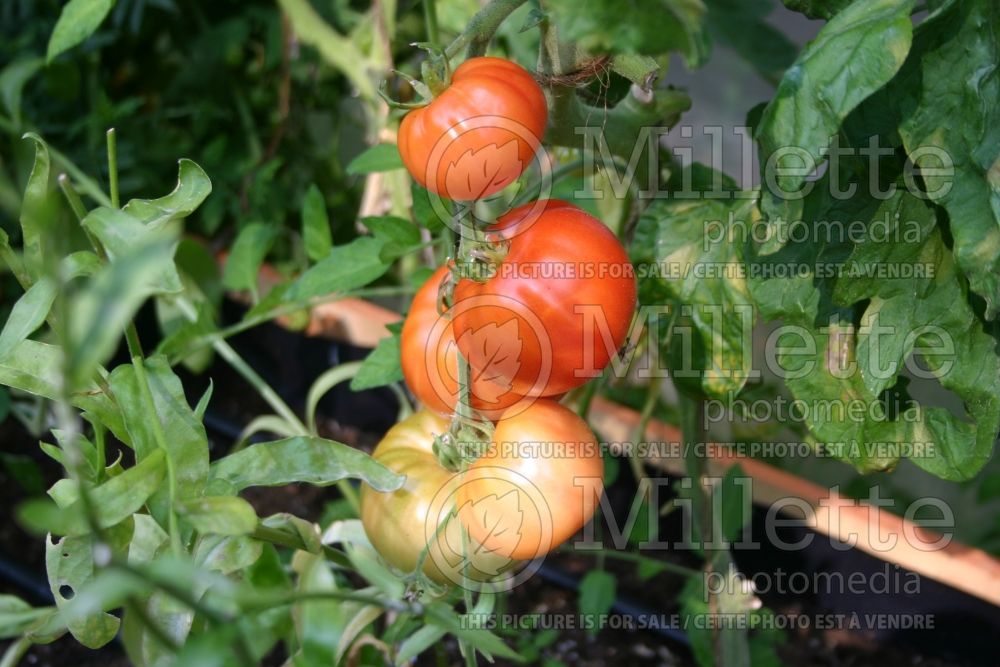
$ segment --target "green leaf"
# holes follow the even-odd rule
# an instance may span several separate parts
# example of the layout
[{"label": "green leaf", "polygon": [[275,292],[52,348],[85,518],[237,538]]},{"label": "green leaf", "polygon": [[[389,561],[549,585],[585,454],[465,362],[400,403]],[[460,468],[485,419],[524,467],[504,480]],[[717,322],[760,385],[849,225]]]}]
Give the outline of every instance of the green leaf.
[{"label": "green leaf", "polygon": [[[159,487],[165,471],[163,451],[158,451],[135,466],[101,484],[89,492],[98,524],[102,529],[117,525],[142,508],[148,499]],[[91,531],[86,520],[82,500],[78,499],[71,506],[63,508],[47,499],[37,499],[24,504],[19,511],[19,516],[22,521],[36,530],[74,537],[85,535]]]},{"label": "green leaf", "polygon": [[[209,470],[208,439],[203,425],[195,416],[187,401],[181,382],[163,357],[158,355],[145,359],[144,364],[156,412],[166,438],[166,454],[174,470],[178,500],[195,499],[203,495]],[[109,378],[109,382],[121,406],[130,442],[135,452],[137,461],[142,461],[159,450],[151,423],[154,416],[150,415],[142,398],[134,366],[125,365],[117,367]],[[165,515],[168,499],[168,489],[162,488],[149,500],[153,515],[161,519]]]},{"label": "green leaf", "polygon": [[9,639],[18,637],[37,625],[40,621],[54,613],[54,609],[50,607],[35,608],[14,595],[1,594],[0,599],[0,639]]},{"label": "green leaf", "polygon": [[21,124],[21,102],[23,89],[25,85],[41,68],[46,63],[42,57],[27,56],[10,63],[0,73],[0,100],[13,122],[16,130]]},{"label": "green leaf", "polygon": [[[0,384],[53,400],[62,400],[62,369],[65,365],[63,351],[59,347],[27,339],[17,344],[6,357],[0,358]],[[120,411],[114,399],[102,391],[93,381],[71,392],[70,399],[73,405],[94,415],[120,439],[125,439],[125,431]]]},{"label": "green leaf", "polygon": [[[453,211],[451,200],[445,199],[431,193],[414,181],[411,185],[412,212],[414,221],[419,225],[433,233],[444,228],[445,223],[438,211]],[[432,198],[441,204],[439,208],[432,204]]]},{"label": "green leaf", "polygon": [[[586,574],[580,582],[578,606],[582,616],[600,617],[608,613],[614,603],[617,589],[617,580],[612,574],[603,570],[592,570]],[[595,635],[600,627],[600,623],[594,623],[588,630],[591,635]]]},{"label": "green leaf", "polygon": [[303,274],[289,289],[285,295],[285,301],[299,301],[362,287],[382,276],[390,266],[381,259],[382,242],[370,237],[360,237],[345,245],[337,246],[323,259]]},{"label": "green leaf", "polygon": [[187,159],[180,159],[178,170],[178,182],[173,191],[164,197],[150,200],[134,199],[128,202],[124,208],[125,212],[152,227],[159,227],[169,222],[186,218],[198,208],[212,191],[211,181],[205,171],[196,163]]},{"label": "green leaf", "polygon": [[403,246],[414,245],[420,242],[420,233],[417,227],[407,220],[393,216],[373,216],[360,219],[362,223],[369,229],[375,237],[387,243],[394,243]]},{"label": "green leaf", "polygon": [[793,63],[798,53],[798,47],[780,31],[764,20],[774,7],[773,0],[705,0],[708,10],[706,21],[712,34],[723,39],[723,43],[735,50],[745,59],[767,80],[773,82],[779,81],[787,68]]},{"label": "green leaf", "polygon": [[614,0],[595,0],[587,3],[586,11],[581,11],[579,2],[575,0],[554,0],[546,5],[559,30],[560,39],[575,41],[587,53],[633,53],[657,55],[673,51],[682,53],[688,66],[693,68],[701,64],[708,55],[708,45],[702,26],[705,6],[701,0],[634,0],[625,4]]},{"label": "green leaf", "polygon": [[115,4],[115,0],[70,0],[63,8],[54,28],[47,47],[47,60],[51,62],[58,55],[82,42],[95,32]]},{"label": "green leaf", "polygon": [[360,369],[351,382],[351,388],[354,392],[386,385],[403,380],[400,355],[400,341],[398,336],[392,335],[381,339],[376,347],[365,359]]},{"label": "green leaf", "polygon": [[802,13],[812,19],[829,19],[845,7],[851,4],[854,0],[781,0],[788,9]]},{"label": "green leaf", "polygon": [[[1000,366],[995,339],[987,333],[969,305],[963,281],[937,227],[935,209],[901,188],[885,203],[859,196],[846,201],[828,200],[826,195],[809,198],[806,208],[810,231],[774,254],[754,258],[749,285],[762,316],[802,328],[777,338],[777,361],[795,398],[804,403],[806,425],[820,442],[842,447],[828,450],[866,472],[894,466],[901,453],[885,447],[885,443],[929,443],[913,462],[944,479],[963,480],[973,476],[989,458],[1000,423]],[[909,398],[899,370],[919,347],[926,368],[964,401],[966,415],[956,415],[943,408],[923,406]],[[824,242],[827,221],[870,220],[867,239],[855,245]],[[918,266],[923,275],[891,279],[868,273],[873,267]],[[780,265],[822,267],[824,272],[775,277],[774,268]],[[879,220],[894,221],[888,229],[878,231],[892,241],[877,240],[870,225]],[[868,300],[857,328],[853,324],[853,307]],[[902,234],[899,229],[916,229],[916,236]],[[845,410],[830,410],[830,405],[845,405]],[[942,345],[942,339],[952,347],[951,354]],[[858,407],[863,410],[863,418],[856,417]]]},{"label": "green leaf", "polygon": [[213,481],[227,483],[237,492],[252,486],[276,486],[300,482],[323,486],[329,485],[346,478],[362,479],[378,491],[394,491],[402,485],[404,478],[378,463],[366,454],[341,443],[316,437],[301,436],[265,443],[256,444],[212,463],[211,476]]},{"label": "green leaf", "polygon": [[[801,215],[802,199],[784,197],[781,193],[797,193],[805,183],[810,159],[817,167],[824,158],[832,136],[836,134],[846,116],[864,100],[888,82],[902,65],[910,47],[913,27],[909,16],[914,0],[857,0],[833,18],[805,48],[795,63],[782,78],[775,96],[764,110],[756,134],[760,147],[761,172],[766,175],[771,174],[777,190],[763,189],[761,208],[775,232],[763,245],[764,252],[772,252],[778,249],[787,235],[781,232]],[[788,170],[792,173],[779,174],[776,169]]]},{"label": "green leaf", "polygon": [[259,270],[277,235],[277,231],[273,226],[262,223],[251,223],[240,231],[233,244],[226,262],[222,280],[223,284],[228,288],[234,290],[249,290],[256,295],[259,274]]},{"label": "green leaf", "polygon": [[100,207],[88,213],[81,224],[98,239],[106,251],[113,264],[120,259],[124,260],[131,254],[138,252],[144,247],[157,244],[167,244],[170,248],[169,252],[157,265],[159,273],[153,273],[143,284],[149,293],[176,293],[183,289],[173,258],[179,239],[179,230],[146,225],[138,219],[127,213],[112,208]]},{"label": "green leaf", "polygon": [[[95,576],[93,557],[94,540],[90,535],[80,537],[65,537],[56,542],[52,541],[51,537],[46,540],[45,560],[50,589],[60,611],[65,611],[72,601]],[[92,613],[84,615],[75,614],[68,622],[68,629],[75,639],[88,648],[96,649],[110,642],[117,633],[120,623],[118,618],[99,609]]]},{"label": "green leaf", "polygon": [[42,277],[23,294],[14,305],[0,336],[0,358],[9,353],[13,347],[28,337],[43,324],[51,308],[57,293],[57,287],[55,281],[49,278]]},{"label": "green leaf", "polygon": [[497,656],[511,660],[521,661],[520,656],[493,633],[487,631],[465,623],[448,604],[439,601],[428,604],[426,610],[427,622],[442,628],[459,639],[468,642],[477,650],[488,656]]},{"label": "green leaf", "polygon": [[314,183],[309,187],[303,200],[302,209],[302,223],[304,244],[307,255],[311,261],[317,261],[327,256],[333,247],[330,224],[327,213],[325,201],[319,188]]},{"label": "green leaf", "polygon": [[49,247],[55,237],[59,211],[59,203],[54,189],[50,187],[50,173],[51,165],[48,147],[40,137],[33,133],[28,133],[24,137],[35,142],[35,159],[23,197],[20,218],[22,232],[23,258],[25,269],[32,279],[36,279],[44,273],[52,251]]},{"label": "green leaf", "polygon": [[397,146],[393,144],[377,144],[368,148],[348,163],[345,171],[351,175],[355,175],[389,171],[403,168],[404,165]]},{"label": "green leaf", "polygon": [[233,496],[211,496],[183,501],[178,506],[178,511],[191,526],[200,533],[223,535],[245,535],[251,533],[257,527],[258,521],[256,513],[251,505],[241,498]]},{"label": "green leaf", "polygon": [[[697,337],[683,369],[687,374],[698,373],[700,389],[710,396],[725,396],[742,389],[751,371],[748,351],[754,316],[754,307],[746,283],[742,243],[738,239],[738,227],[753,224],[758,216],[752,200],[740,199],[657,200],[642,214],[632,246],[632,259],[640,269],[640,302],[645,305],[660,305],[674,301],[673,311],[689,319]],[[682,349],[679,342],[671,341],[676,350]]]},{"label": "green leaf", "polygon": [[1000,20],[1000,6],[988,0],[956,2],[948,10],[918,27],[912,55],[900,76],[905,98],[901,103],[902,115],[899,133],[908,152],[925,151],[916,166],[935,168],[941,167],[940,154],[947,155],[954,166],[954,175],[923,173],[926,189],[933,199],[947,210],[957,264],[969,280],[971,289],[987,301],[987,319],[994,319],[1000,311],[1000,134],[995,130],[1000,124],[1000,106],[991,102],[1000,98],[1000,77],[983,69],[1000,61],[1000,40],[996,28]]},{"label": "green leaf", "polygon": [[317,525],[289,513],[280,513],[265,518],[260,522],[264,526],[279,531],[287,536],[296,549],[313,554],[319,554],[324,550],[319,530]]},{"label": "green leaf", "polygon": [[115,351],[125,328],[148,297],[163,290],[161,279],[167,275],[174,274],[173,253],[176,246],[176,240],[153,240],[117,257],[94,278],[91,284],[74,297],[70,304],[68,373],[75,388],[87,382],[99,365],[107,361]]}]

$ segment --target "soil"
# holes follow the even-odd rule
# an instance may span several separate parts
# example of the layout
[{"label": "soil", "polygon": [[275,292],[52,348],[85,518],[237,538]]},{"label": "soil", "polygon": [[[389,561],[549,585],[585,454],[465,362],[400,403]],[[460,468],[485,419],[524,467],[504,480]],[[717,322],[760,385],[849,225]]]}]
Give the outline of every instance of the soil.
[{"label": "soil", "polygon": [[[786,633],[786,643],[778,649],[783,663],[800,667],[888,667],[893,666],[951,667],[991,663],[992,650],[973,648],[972,655],[948,655],[946,646],[973,645],[995,635],[1000,626],[995,609],[966,602],[959,605],[942,631],[915,641],[914,636],[811,629]],[[690,650],[681,643],[651,630],[631,631],[604,629],[593,635],[577,628],[552,632],[505,632],[510,643],[534,658],[533,662],[557,661],[567,666],[596,667],[607,665],[652,666],[693,666]],[[301,404],[313,375],[335,363],[362,356],[364,352],[308,340],[263,326],[263,335],[236,338],[240,350],[294,405]],[[0,594],[14,594],[39,605],[49,604],[44,569],[44,537],[27,534],[12,518],[13,508],[31,494],[0,465],[0,505],[8,509],[8,520],[0,522],[0,557],[27,580],[13,584],[10,576],[0,577]],[[391,392],[373,391],[352,395],[346,387],[331,392],[321,405],[323,434],[368,450],[391,422],[395,409]],[[208,421],[215,457],[228,450],[235,433],[254,416],[267,410],[243,381],[218,363],[210,373],[216,385]],[[619,598],[651,614],[676,614],[678,594],[683,583],[680,576],[664,573],[642,582],[629,562],[608,559],[604,566],[617,577]],[[513,590],[504,602],[506,614],[575,615],[578,595],[559,582],[537,575]],[[338,498],[335,489],[300,485],[256,490],[245,494],[261,515],[288,511],[310,520],[319,520],[327,503]],[[83,648],[68,635],[49,645],[32,647],[20,664],[44,667],[123,667],[129,664],[115,641],[98,652]],[[61,477],[61,469],[38,449],[37,442],[13,417],[0,424],[0,438],[4,453],[34,461],[41,475],[40,489],[45,489]],[[864,611],[870,600],[834,600],[792,596],[765,598],[764,603],[778,614],[822,614],[856,605]],[[593,557],[561,552],[546,561],[546,569],[577,580],[596,564]],[[447,639],[419,659],[418,665],[462,664],[455,641]],[[190,401],[197,401],[207,382],[205,376],[184,376]],[[697,559],[687,552],[667,552],[658,556],[680,565],[697,567]],[[765,564],[748,559],[739,566],[746,571],[767,566],[774,554],[766,552],[757,555]],[[932,587],[921,594],[921,599],[947,599],[956,592]],[[911,609],[905,600],[883,600],[899,613]],[[281,665],[285,657],[279,647],[264,664]],[[676,530],[677,518],[669,514],[660,531]],[[803,569],[822,567],[808,560],[787,565]],[[850,571],[865,564],[839,562],[833,565]],[[494,663],[502,667],[517,664],[499,659]],[[624,473],[617,484],[633,484]],[[296,369],[315,369],[311,374]]]}]

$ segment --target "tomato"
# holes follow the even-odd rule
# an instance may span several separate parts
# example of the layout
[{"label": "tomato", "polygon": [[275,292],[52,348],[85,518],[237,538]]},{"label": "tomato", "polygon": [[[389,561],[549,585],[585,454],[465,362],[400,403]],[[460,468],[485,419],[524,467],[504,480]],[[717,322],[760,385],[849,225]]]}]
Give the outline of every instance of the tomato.
[{"label": "tomato", "polygon": [[[453,413],[458,399],[458,350],[449,313],[438,313],[438,291],[450,270],[448,266],[442,266],[424,283],[415,295],[401,331],[401,365],[407,385],[420,402],[431,410],[446,415]],[[506,410],[523,399],[521,395],[511,392],[509,383],[499,383],[487,374],[472,372],[470,376],[472,381],[470,395],[472,406],[487,418],[496,419]]]},{"label": "tomato", "polygon": [[[440,583],[456,583],[462,581],[463,563],[462,531],[459,522],[451,520],[451,507],[460,478],[453,472],[441,466],[432,450],[434,435],[446,432],[449,424],[442,416],[422,409],[391,428],[373,451],[373,458],[395,472],[407,476],[403,487],[391,493],[380,493],[362,484],[361,497],[361,520],[369,540],[386,561],[404,572],[413,572],[426,544],[431,545],[422,570],[427,576]],[[473,548],[469,571],[496,575],[512,562],[509,557],[502,557]],[[438,533],[438,528],[445,520],[448,524]]]},{"label": "tomato", "polygon": [[464,201],[480,199],[496,193],[517,179],[531,161],[540,144],[547,122],[547,108],[544,94],[529,72],[513,62],[493,57],[477,57],[464,62],[453,72],[450,85],[426,106],[410,111],[403,119],[398,134],[398,147],[404,163],[412,177],[428,190],[447,198]]},{"label": "tomato", "polygon": [[598,375],[624,343],[636,304],[636,280],[626,251],[613,233],[600,221],[567,202],[551,200],[522,205],[505,215],[490,229],[490,235],[508,247],[507,254],[484,283],[465,278],[455,286],[453,327],[459,348],[477,373],[489,375],[497,383],[510,383],[512,392],[527,396],[550,396],[567,391]]},{"label": "tomato", "polygon": [[586,423],[574,412],[550,399],[538,399],[528,407],[497,423],[491,447],[464,472],[457,496],[458,516],[474,541],[484,547],[484,551],[518,560],[532,559],[545,554],[574,535],[593,516],[603,489],[603,460],[595,436]]}]

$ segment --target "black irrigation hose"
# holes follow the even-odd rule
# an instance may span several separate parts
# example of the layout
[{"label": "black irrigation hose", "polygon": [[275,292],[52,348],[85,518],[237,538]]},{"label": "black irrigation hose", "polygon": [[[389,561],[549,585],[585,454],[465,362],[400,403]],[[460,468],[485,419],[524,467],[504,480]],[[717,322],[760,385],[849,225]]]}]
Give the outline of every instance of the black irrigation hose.
[{"label": "black irrigation hose", "polygon": [[[611,609],[615,612],[631,618],[637,622],[637,627],[643,627],[647,630],[686,647],[690,648],[691,640],[683,630],[669,627],[663,627],[658,623],[650,623],[646,626],[642,626],[642,621],[646,621],[657,616],[655,612],[635,603],[626,600],[620,597],[616,597]],[[539,567],[537,574],[544,580],[561,588],[575,591],[579,591],[579,580],[559,568],[544,564]]]}]

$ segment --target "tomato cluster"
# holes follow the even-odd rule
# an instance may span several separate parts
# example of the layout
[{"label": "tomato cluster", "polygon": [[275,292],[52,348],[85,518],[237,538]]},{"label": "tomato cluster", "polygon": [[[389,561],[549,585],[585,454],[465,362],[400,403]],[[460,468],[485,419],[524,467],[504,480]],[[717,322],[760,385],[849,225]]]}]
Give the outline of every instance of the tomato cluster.
[{"label": "tomato cluster", "polygon": [[[569,202],[542,199],[512,209],[483,231],[478,262],[459,270],[454,263],[439,268],[416,294],[401,331],[401,364],[408,387],[425,407],[390,430],[372,456],[408,478],[402,489],[387,495],[364,489],[361,516],[371,542],[390,563],[411,572],[422,562],[424,574],[442,583],[497,576],[513,562],[540,557],[572,536],[592,515],[602,490],[603,460],[596,438],[584,420],[558,401],[563,394],[599,375],[624,343],[636,303],[636,285],[631,263],[616,236],[600,221]],[[494,193],[518,179],[540,146],[547,116],[544,95],[529,73],[513,63],[495,58],[472,58],[455,70],[451,86],[425,107],[407,114],[399,131],[399,148],[411,176],[431,191],[456,199],[478,199]],[[493,437],[466,445],[458,471],[447,469],[439,460],[439,448],[453,445],[461,420],[453,417],[463,397]],[[460,387],[459,360],[468,364],[468,387]]]}]

